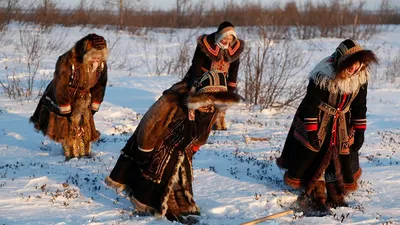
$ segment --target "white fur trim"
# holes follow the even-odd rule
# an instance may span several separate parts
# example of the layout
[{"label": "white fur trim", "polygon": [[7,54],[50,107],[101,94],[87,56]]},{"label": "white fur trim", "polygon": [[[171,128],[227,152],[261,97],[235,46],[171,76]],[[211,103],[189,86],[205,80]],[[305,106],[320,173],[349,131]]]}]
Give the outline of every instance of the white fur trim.
[{"label": "white fur trim", "polygon": [[168,202],[169,196],[174,186],[179,180],[179,169],[181,166],[184,160],[185,155],[180,155],[178,159],[178,161],[176,165],[171,178],[170,179],[166,188],[167,189],[165,193],[166,193],[163,200],[162,199],[161,215],[164,216],[165,216],[166,213],[168,208]]},{"label": "white fur trim", "polygon": [[86,65],[92,58],[99,58],[103,59],[100,61],[107,61],[108,55],[108,49],[106,48],[104,48],[100,50],[98,50],[94,48],[92,48],[92,49],[85,53],[84,58],[83,56],[83,61]]},{"label": "white fur trim", "polygon": [[67,105],[59,106],[59,110],[61,114],[66,114],[71,112],[71,108],[70,104]]},{"label": "white fur trim", "polygon": [[231,102],[217,101],[213,101],[210,99],[207,100],[198,102],[189,102],[187,103],[187,107],[190,109],[195,109],[193,110],[200,108],[204,106],[213,105],[217,108],[221,109],[222,108],[226,108],[235,104],[237,103],[235,102]]},{"label": "white fur trim", "polygon": [[100,106],[100,103],[94,102],[92,102],[91,105],[91,109],[92,109],[96,111],[98,111]]},{"label": "white fur trim", "polygon": [[366,69],[359,71],[355,74],[344,79],[336,79],[336,74],[333,66],[329,59],[331,57],[327,57],[320,62],[310,73],[310,79],[312,79],[317,86],[324,90],[328,90],[329,92],[336,93],[338,92],[342,94],[345,93],[349,94],[357,91],[360,87],[362,85],[368,82],[369,75],[369,71]]},{"label": "white fur trim", "polygon": [[148,149],[140,148],[138,145],[138,149],[143,152],[149,152],[153,151],[154,148]]},{"label": "white fur trim", "polygon": [[[188,208],[188,210],[191,214],[192,213],[200,212],[200,208],[199,207],[195,202],[192,195],[188,189],[189,187],[185,174],[186,174],[186,170],[183,166],[181,169],[183,175],[182,178],[182,187],[184,191],[184,194],[188,201],[190,205]],[[193,179],[193,174],[191,170],[190,172]]]}]

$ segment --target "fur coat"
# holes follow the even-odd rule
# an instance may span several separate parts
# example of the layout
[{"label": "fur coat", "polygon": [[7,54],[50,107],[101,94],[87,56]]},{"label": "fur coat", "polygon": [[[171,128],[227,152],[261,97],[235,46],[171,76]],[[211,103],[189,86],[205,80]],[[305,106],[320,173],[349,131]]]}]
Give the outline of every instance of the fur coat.
[{"label": "fur coat", "polygon": [[[189,212],[200,211],[193,199],[192,182],[193,178],[192,163],[192,156],[197,149],[206,142],[217,114],[221,109],[239,101],[239,97],[233,93],[205,93],[190,95],[186,88],[181,86],[178,90],[174,87],[164,92],[163,96],[158,99],[145,114],[134,133],[122,150],[120,158],[106,181],[109,186],[130,190],[133,201],[137,205],[144,205],[157,214],[165,216],[169,206],[168,202],[174,187],[178,185],[182,187],[185,198],[189,205]],[[211,104],[215,105],[207,112],[201,112],[197,109]],[[195,110],[194,120],[189,120],[189,110]]]},{"label": "fur coat", "polygon": [[[85,133],[84,137],[89,139],[88,141],[93,141],[98,139],[99,133],[96,131],[91,110],[97,111],[102,103],[105,92],[107,81],[107,66],[106,61],[108,53],[107,47],[100,50],[93,48],[89,51],[85,51],[90,44],[84,39],[77,42],[75,46],[64,54],[59,57],[57,61],[53,79],[48,85],[33,115],[30,119],[36,129],[56,142],[63,142],[69,137],[74,135],[74,127],[85,124]],[[90,64],[89,62],[93,57],[100,58],[100,63]]]},{"label": "fur coat", "polygon": [[192,85],[193,80],[200,76],[206,72],[213,70],[217,70],[223,72],[226,76],[228,83],[228,89],[232,90],[236,89],[237,83],[237,79],[240,60],[239,56],[243,51],[245,42],[242,40],[238,39],[231,45],[227,49],[223,50],[215,43],[216,35],[218,33],[213,33],[209,35],[205,34],[198,37],[196,49],[192,60],[192,64],[183,80],[187,83],[189,87]]},{"label": "fur coat", "polygon": [[[277,162],[278,166],[287,169],[284,179],[287,184],[294,188],[306,187],[306,191],[309,192],[316,181],[325,173],[325,182],[332,182],[341,181],[341,185],[348,191],[353,191],[357,189],[357,180],[361,174],[361,169],[358,164],[358,154],[357,150],[353,151],[352,147],[354,140],[354,134],[356,130],[366,130],[366,101],[369,72],[366,68],[363,68],[355,74],[345,79],[336,80],[336,74],[331,57],[327,57],[320,62],[312,71],[310,77],[306,95],[298,108],[290,129],[281,155]],[[317,131],[320,149],[315,149],[309,142],[307,136],[309,131]],[[330,148],[332,140],[336,143],[334,149]],[[333,157],[325,157],[330,153]]]}]

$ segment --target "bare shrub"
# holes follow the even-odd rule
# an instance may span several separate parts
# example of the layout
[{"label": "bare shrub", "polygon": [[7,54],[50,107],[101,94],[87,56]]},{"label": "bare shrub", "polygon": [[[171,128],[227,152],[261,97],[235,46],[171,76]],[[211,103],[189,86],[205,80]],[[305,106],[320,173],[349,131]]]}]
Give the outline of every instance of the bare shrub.
[{"label": "bare shrub", "polygon": [[182,79],[185,76],[189,69],[191,65],[195,47],[197,43],[196,41],[199,34],[198,30],[194,29],[192,29],[188,35],[183,38],[177,38],[179,45],[173,56],[175,60],[174,59],[174,64],[172,69],[172,73]]},{"label": "bare shrub", "polygon": [[19,10],[18,6],[19,0],[0,0],[0,44],[3,39],[6,33],[5,31],[7,30],[9,24],[14,17],[14,16],[17,12]]},{"label": "bare shrub", "polygon": [[64,42],[66,35],[64,34],[54,34],[50,27],[39,25],[20,25],[19,30],[19,37],[18,42],[15,47],[15,54],[18,58],[14,68],[7,67],[6,79],[0,82],[6,95],[11,98],[16,99],[18,98],[31,100],[35,89],[37,91],[37,95],[41,95],[42,89],[46,86],[46,81],[50,75],[39,71],[41,69],[43,58],[47,55],[58,51],[63,47],[62,43]]},{"label": "bare shrub", "polygon": [[151,38],[147,36],[142,38],[142,42],[140,48],[141,55],[140,60],[147,70],[147,74],[152,75],[156,75],[158,76],[168,74],[171,72],[173,65],[175,59],[168,57],[169,51],[168,49],[161,46],[159,40],[155,38]]},{"label": "bare shrub", "polygon": [[388,65],[386,68],[384,75],[387,81],[393,84],[395,83],[399,83],[400,85],[400,73],[399,75],[400,67],[400,54],[395,55],[394,57],[390,54],[388,54]]},{"label": "bare shrub", "polygon": [[[38,6],[32,7],[23,13],[7,10],[7,7],[0,7],[0,12],[13,12],[7,18],[22,21],[40,23],[44,25],[61,24],[65,26],[77,25],[99,27],[104,25],[122,30],[128,29],[133,30],[141,27],[186,28],[215,26],[227,19],[237,26],[254,26],[259,24],[272,26],[277,25],[285,27],[293,27],[293,34],[302,39],[307,39],[317,37],[352,37],[361,36],[364,40],[363,33],[375,33],[380,31],[375,28],[375,24],[400,24],[400,12],[387,0],[381,0],[382,4],[379,10],[371,11],[364,8],[364,2],[348,0],[332,0],[315,2],[310,0],[298,5],[294,1],[287,3],[283,8],[278,4],[264,5],[259,1],[245,0],[238,2],[226,0],[222,6],[217,6],[212,3],[206,4],[207,0],[196,1],[188,0],[175,0],[175,7],[168,9],[146,7],[145,1],[139,0],[102,0],[108,2],[102,6],[97,1],[93,1],[89,7],[88,1],[82,0],[78,7],[70,9],[61,9],[57,7],[56,0],[43,0],[39,1],[25,0],[31,2],[39,2]],[[364,29],[362,25],[369,25]],[[11,2],[11,0],[1,0]],[[24,6],[19,8],[28,8]]]},{"label": "bare shrub", "polygon": [[[293,106],[298,100],[304,96],[305,92],[305,85],[306,81],[305,76],[301,76],[300,72],[307,64],[303,59],[302,51],[289,41],[284,42],[279,45],[272,40],[261,36],[259,40],[252,45],[247,46],[242,58],[241,70],[244,75],[243,86],[240,90],[246,101],[253,105],[259,105],[260,110],[270,108],[277,109],[281,109]],[[280,45],[283,49],[278,49]]]}]

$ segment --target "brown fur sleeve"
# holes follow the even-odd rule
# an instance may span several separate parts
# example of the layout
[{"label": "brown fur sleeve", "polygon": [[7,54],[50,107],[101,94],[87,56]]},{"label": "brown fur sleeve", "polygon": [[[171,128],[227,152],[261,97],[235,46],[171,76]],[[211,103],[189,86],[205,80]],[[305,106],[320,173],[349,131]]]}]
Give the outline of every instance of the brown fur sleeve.
[{"label": "brown fur sleeve", "polygon": [[54,75],[54,83],[53,81],[54,88],[55,98],[59,108],[61,114],[67,114],[71,112],[71,104],[70,106],[71,98],[69,92],[69,81],[71,73],[71,67],[68,62],[67,57],[64,55],[58,58]]},{"label": "brown fur sleeve", "polygon": [[140,122],[138,129],[138,133],[137,137],[138,145],[139,149],[143,151],[148,152],[152,151],[163,132],[168,126],[172,121],[175,117],[175,115],[178,110],[178,106],[175,102],[170,100],[170,94],[167,94],[160,97],[150,108],[146,113]]},{"label": "brown fur sleeve", "polygon": [[106,63],[104,63],[104,67],[100,77],[99,78],[96,84],[91,89],[92,102],[91,105],[92,110],[98,111],[99,107],[103,100],[105,94],[106,86],[108,78],[108,72],[107,74],[108,68]]}]

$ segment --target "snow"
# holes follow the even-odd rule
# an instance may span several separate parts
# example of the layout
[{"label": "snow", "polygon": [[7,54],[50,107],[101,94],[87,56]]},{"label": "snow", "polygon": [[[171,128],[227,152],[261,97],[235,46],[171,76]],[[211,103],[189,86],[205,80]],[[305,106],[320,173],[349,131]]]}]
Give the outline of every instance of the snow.
[{"label": "snow", "polygon": [[[92,145],[95,156],[91,158],[73,159],[65,163],[60,146],[35,131],[28,120],[35,109],[38,98],[17,101],[7,98],[1,90],[0,101],[0,224],[171,224],[168,220],[151,217],[139,217],[133,213],[133,208],[127,197],[107,187],[104,182],[119,156],[119,152],[135,129],[144,113],[167,87],[179,80],[178,76],[164,72],[155,76],[157,51],[164,50],[163,59],[176,58],[179,41],[190,35],[203,33],[211,31],[206,29],[192,30],[188,29],[176,30],[169,34],[155,28],[140,36],[132,36],[128,33],[99,29],[55,27],[47,36],[54,38],[64,35],[59,50],[43,55],[38,75],[47,75],[47,83],[58,56],[71,47],[74,42],[91,31],[105,36],[110,45],[114,44],[110,57],[109,81],[104,102],[95,117],[96,127],[101,133],[101,139]],[[282,111],[264,110],[250,110],[242,103],[227,111],[228,130],[212,132],[208,141],[194,157],[194,197],[202,212],[199,223],[208,225],[238,224],[261,217],[287,210],[300,192],[292,190],[281,181],[284,172],[275,165],[275,158],[280,155],[295,109]],[[332,215],[321,217],[303,217],[301,213],[285,216],[268,222],[268,224],[339,224],[400,224],[400,114],[400,96],[399,83],[390,84],[384,80],[385,69],[389,64],[387,54],[400,54],[400,25],[384,33],[375,36],[369,41],[359,41],[363,45],[377,52],[381,62],[373,76],[368,92],[368,122],[365,143],[361,151],[360,162],[363,172],[359,185],[359,190],[347,197],[350,207],[334,209]],[[24,58],[15,50],[19,42],[19,26],[13,23],[0,41],[0,81],[13,70],[19,77],[27,73]],[[293,40],[310,62],[301,75],[306,74],[319,59],[330,54],[342,40],[335,38],[322,38],[310,40]],[[194,52],[195,41],[195,37],[190,43],[190,56]],[[250,137],[264,138],[264,141],[249,140]]]}]

